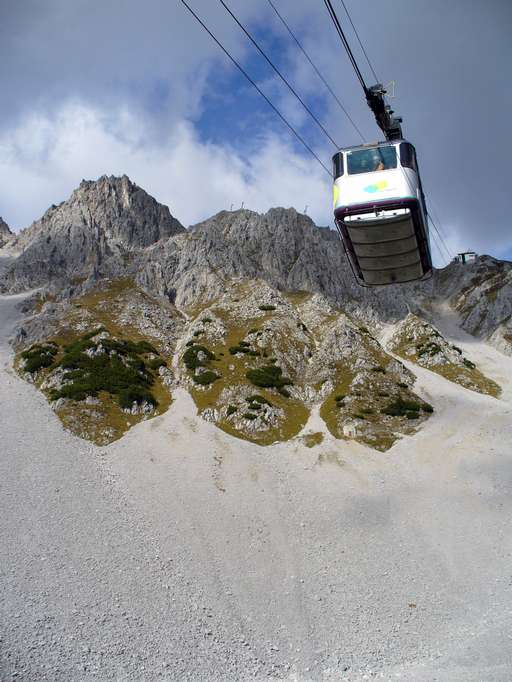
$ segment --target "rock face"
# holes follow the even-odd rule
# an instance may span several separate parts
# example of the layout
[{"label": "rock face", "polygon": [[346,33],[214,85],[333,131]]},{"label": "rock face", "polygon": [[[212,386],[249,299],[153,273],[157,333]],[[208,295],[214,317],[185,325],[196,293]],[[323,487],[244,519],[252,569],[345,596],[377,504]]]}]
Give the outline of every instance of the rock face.
[{"label": "rock face", "polygon": [[0,215],[0,248],[3,248],[7,243],[7,242],[11,241],[14,236],[8,225]]},{"label": "rock face", "polygon": [[143,249],[154,243],[184,231],[183,227],[170,213],[168,208],[160,204],[125,176],[120,178],[103,176],[97,181],[83,181],[68,200],[49,209],[42,218],[15,238],[11,246],[21,253],[3,277],[3,289],[14,292],[46,284],[55,280],[65,282],[79,278],[87,278],[95,274],[119,274],[136,260],[135,256]]},{"label": "rock face", "polygon": [[443,270],[438,272],[436,278],[436,298],[449,301],[451,305],[460,315],[462,327],[471,334],[488,338],[500,327],[504,335],[512,334],[512,263],[498,260],[489,256],[481,256],[475,262],[465,265],[453,263]]},{"label": "rock face", "polygon": [[432,282],[392,288],[363,289],[355,282],[346,259],[342,245],[335,230],[317,227],[308,216],[297,213],[295,209],[273,208],[263,215],[247,210],[231,212],[224,211],[193,227],[186,236],[180,236],[148,251],[139,275],[139,283],[147,289],[167,296],[179,305],[191,305],[197,301],[212,300],[223,292],[225,279],[236,277],[247,279],[262,279],[277,289],[296,291],[301,290],[322,294],[340,306],[349,306],[354,302],[370,310],[380,310],[385,315],[402,317],[432,287]]},{"label": "rock face", "polygon": [[102,278],[135,277],[137,284],[150,294],[163,297],[180,307],[204,306],[222,295],[233,280],[259,280],[280,291],[302,291],[318,294],[364,323],[397,322],[411,312],[427,318],[438,306],[449,304],[460,317],[465,331],[488,339],[504,352],[512,352],[512,264],[484,256],[467,265],[453,263],[441,270],[436,270],[430,280],[401,286],[362,288],[355,282],[337,234],[332,230],[316,226],[310,218],[292,209],[274,208],[262,215],[248,210],[224,211],[186,230],[164,207],[124,176],[120,178],[104,176],[95,182],[83,181],[67,202],[50,208],[41,219],[9,241],[9,251],[19,254],[0,277],[0,291],[15,292],[39,286],[51,287],[62,298],[77,294],[77,287],[89,287]]}]

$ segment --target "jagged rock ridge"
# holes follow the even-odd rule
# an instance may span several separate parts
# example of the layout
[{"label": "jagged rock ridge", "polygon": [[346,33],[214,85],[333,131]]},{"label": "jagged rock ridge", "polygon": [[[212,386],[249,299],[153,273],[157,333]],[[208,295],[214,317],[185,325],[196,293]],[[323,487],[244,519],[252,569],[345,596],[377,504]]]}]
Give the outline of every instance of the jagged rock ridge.
[{"label": "jagged rock ridge", "polygon": [[53,280],[65,282],[73,278],[87,278],[96,273],[108,274],[119,273],[133,262],[134,254],[156,242],[184,231],[183,227],[170,213],[168,208],[160,204],[125,176],[120,178],[103,176],[97,181],[83,181],[67,201],[48,209],[41,219],[19,234],[12,242],[12,247],[21,253],[3,277],[3,288],[12,291],[18,291],[44,285]]},{"label": "jagged rock ridge", "polygon": [[335,305],[368,322],[398,321],[411,311],[427,317],[447,300],[460,317],[465,330],[489,339],[504,352],[512,352],[512,264],[484,256],[467,265],[451,264],[442,270],[435,270],[431,280],[402,286],[361,288],[354,280],[337,234],[333,230],[317,227],[310,218],[292,209],[274,208],[261,215],[250,210],[224,211],[186,230],[170,213],[125,176],[118,178],[104,176],[95,182],[83,182],[67,202],[50,208],[42,218],[10,242],[9,248],[18,250],[19,256],[0,279],[0,290],[15,292],[34,287],[52,285],[57,294],[72,282],[86,280],[89,288],[103,277],[114,278],[132,274],[147,292],[164,297],[182,307],[215,300],[232,279],[259,279],[282,291],[306,291],[323,295]]},{"label": "jagged rock ridge", "polygon": [[0,215],[0,248],[3,248],[14,236],[8,225]]}]

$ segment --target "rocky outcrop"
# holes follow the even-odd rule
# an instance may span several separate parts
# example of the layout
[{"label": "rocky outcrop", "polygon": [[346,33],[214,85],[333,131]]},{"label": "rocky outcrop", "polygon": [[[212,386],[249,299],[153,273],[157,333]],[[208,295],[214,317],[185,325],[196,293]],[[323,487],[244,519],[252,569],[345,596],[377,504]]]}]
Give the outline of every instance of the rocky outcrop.
[{"label": "rocky outcrop", "polygon": [[502,336],[512,335],[512,263],[481,255],[475,262],[464,265],[453,263],[443,270],[437,273],[435,294],[437,299],[448,300],[453,308],[459,313],[461,325],[470,334],[489,339],[500,328]]},{"label": "rocky outcrop", "polygon": [[322,294],[338,306],[349,307],[353,305],[371,315],[400,318],[412,308],[419,309],[422,300],[432,286],[431,282],[396,287],[364,289],[355,282],[336,231],[327,228],[317,227],[308,216],[297,213],[296,209],[273,208],[263,215],[247,210],[230,212],[224,211],[201,223],[192,227],[188,233],[160,244],[147,252],[138,277],[139,283],[147,289],[168,297],[180,306],[194,305],[197,301],[212,300],[223,292],[226,280],[233,278],[255,278],[264,280],[277,289],[288,291],[305,291]]},{"label": "rocky outcrop", "polygon": [[459,347],[448,342],[435,327],[419,317],[409,314],[406,318],[396,325],[386,344],[387,349],[405,359],[415,363],[471,390],[497,397],[500,393],[500,388],[495,382],[486,377],[464,353]]},{"label": "rocky outcrop", "polygon": [[2,289],[13,292],[48,284],[53,281],[68,283],[77,279],[105,275],[119,275],[136,267],[137,257],[141,250],[161,240],[184,231],[183,227],[170,213],[168,208],[160,204],[125,176],[120,178],[103,176],[97,181],[83,181],[67,201],[50,208],[41,219],[22,232],[13,240],[12,245],[20,254],[4,275],[2,281]]},{"label": "rocky outcrop", "polygon": [[0,248],[2,248],[9,242],[13,239],[14,235],[10,229],[8,225],[0,215]]}]

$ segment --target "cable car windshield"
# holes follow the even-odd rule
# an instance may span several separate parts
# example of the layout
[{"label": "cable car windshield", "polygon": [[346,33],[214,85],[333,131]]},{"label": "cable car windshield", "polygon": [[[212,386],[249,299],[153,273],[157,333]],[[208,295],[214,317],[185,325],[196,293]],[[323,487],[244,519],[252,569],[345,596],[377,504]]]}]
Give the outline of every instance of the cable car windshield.
[{"label": "cable car windshield", "polygon": [[348,174],[352,175],[390,169],[397,167],[397,155],[395,146],[385,146],[358,150],[347,153],[347,162]]}]

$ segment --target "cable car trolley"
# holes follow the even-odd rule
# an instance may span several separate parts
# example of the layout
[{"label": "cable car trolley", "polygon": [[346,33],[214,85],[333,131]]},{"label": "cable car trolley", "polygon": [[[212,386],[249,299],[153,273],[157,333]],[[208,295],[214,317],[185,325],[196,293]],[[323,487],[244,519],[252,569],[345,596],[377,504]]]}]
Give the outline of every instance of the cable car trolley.
[{"label": "cable car trolley", "polygon": [[408,282],[428,276],[432,271],[426,208],[413,144],[401,139],[346,148],[339,151],[333,158],[334,196],[334,213],[336,225],[339,231],[355,276],[360,283],[367,286]]}]

